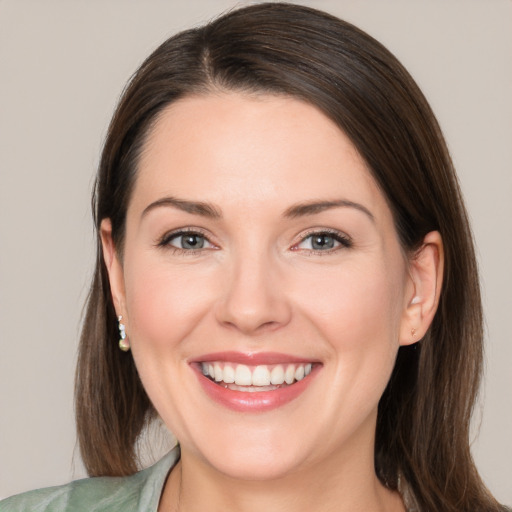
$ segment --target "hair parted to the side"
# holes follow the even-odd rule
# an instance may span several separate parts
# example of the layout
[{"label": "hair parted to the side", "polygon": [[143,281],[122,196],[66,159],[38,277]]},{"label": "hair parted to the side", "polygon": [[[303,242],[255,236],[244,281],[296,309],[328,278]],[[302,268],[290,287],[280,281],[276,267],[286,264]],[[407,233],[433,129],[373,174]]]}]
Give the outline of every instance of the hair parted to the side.
[{"label": "hair parted to the side", "polygon": [[403,248],[412,255],[429,231],[438,230],[443,237],[445,254],[445,277],[438,311],[426,336],[413,346],[400,348],[394,372],[379,404],[375,453],[376,473],[385,485],[396,490],[399,476],[406,481],[421,511],[488,511],[502,510],[483,485],[469,451],[469,424],[480,381],[482,361],[482,317],[478,278],[472,238],[455,173],[440,128],[424,96],[406,70],[388,50],[361,30],[328,14],[310,8],[282,3],[267,3],[234,10],[203,27],[182,32],[163,43],[141,66],[126,88],[111,123],[102,154],[93,200],[95,222],[98,233],[96,267],[87,305],[80,346],[76,380],[76,418],[82,458],[90,475],[125,475],[137,471],[135,444],[143,428],[156,414],[142,386],[131,355],[119,352],[116,319],[99,237],[101,219],[111,218],[114,243],[122,258],[126,212],[137,171],[138,158],[153,124],[166,105],[186,96],[220,90],[290,95],[315,105],[339,126],[355,145],[388,200]]}]

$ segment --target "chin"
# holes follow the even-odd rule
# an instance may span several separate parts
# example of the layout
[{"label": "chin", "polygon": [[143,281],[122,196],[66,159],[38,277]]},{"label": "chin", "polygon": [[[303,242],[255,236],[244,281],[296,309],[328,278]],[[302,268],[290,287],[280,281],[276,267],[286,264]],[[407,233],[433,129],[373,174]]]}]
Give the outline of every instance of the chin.
[{"label": "chin", "polygon": [[287,456],[282,452],[275,450],[271,453],[268,448],[263,448],[257,453],[229,453],[222,457],[208,460],[208,463],[218,471],[227,476],[234,479],[253,481],[264,481],[280,479],[300,469],[304,460],[299,460],[298,456],[298,449],[292,456]]},{"label": "chin", "polygon": [[[298,470],[306,463],[308,450],[297,437],[284,434],[282,429],[275,433],[270,430],[245,428],[245,436],[240,436],[240,433],[225,431],[221,434],[210,436],[214,441],[206,442],[204,446],[196,445],[194,451],[211,468],[231,478],[236,479],[258,481],[278,479]],[[244,427],[240,426],[239,431]]]}]

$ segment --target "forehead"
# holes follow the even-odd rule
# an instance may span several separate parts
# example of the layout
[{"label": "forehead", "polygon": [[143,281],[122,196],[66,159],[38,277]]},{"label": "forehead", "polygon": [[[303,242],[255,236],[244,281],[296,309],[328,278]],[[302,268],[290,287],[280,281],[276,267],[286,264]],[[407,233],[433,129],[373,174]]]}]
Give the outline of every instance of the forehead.
[{"label": "forehead", "polygon": [[220,93],[184,98],[172,104],[162,112],[150,132],[139,162],[137,180],[132,200],[134,207],[144,208],[147,203],[166,195],[210,201],[228,209],[230,205],[260,206],[278,202],[282,205],[299,201],[343,197],[365,203],[369,206],[382,205],[384,200],[364,161],[346,135],[326,116],[317,108],[305,102],[289,97],[270,95],[246,95],[238,93]]}]

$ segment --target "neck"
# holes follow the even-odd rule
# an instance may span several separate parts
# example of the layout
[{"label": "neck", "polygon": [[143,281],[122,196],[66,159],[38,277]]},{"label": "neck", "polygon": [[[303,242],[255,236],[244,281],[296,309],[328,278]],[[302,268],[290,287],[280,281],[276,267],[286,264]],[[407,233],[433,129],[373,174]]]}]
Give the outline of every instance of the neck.
[{"label": "neck", "polygon": [[236,510],[242,512],[308,512],[332,512],[406,512],[399,494],[385,488],[374,474],[373,449],[368,454],[355,449],[355,457],[346,452],[323,460],[321,464],[309,466],[282,477],[270,480],[242,480],[221,473],[206,463],[183,451],[181,460],[171,473],[166,485],[158,512],[188,512],[200,510],[222,511],[227,510]]}]

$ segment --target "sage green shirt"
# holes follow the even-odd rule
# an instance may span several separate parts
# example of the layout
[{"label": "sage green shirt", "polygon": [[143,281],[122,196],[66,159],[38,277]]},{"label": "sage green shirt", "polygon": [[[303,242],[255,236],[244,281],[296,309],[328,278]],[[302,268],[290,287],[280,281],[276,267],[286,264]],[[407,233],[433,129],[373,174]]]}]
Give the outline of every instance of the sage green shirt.
[{"label": "sage green shirt", "polygon": [[88,478],[72,482],[66,485],[36,490],[14,496],[0,502],[0,512],[157,512],[159,502],[167,476],[179,458],[179,449],[175,448],[161,460],[154,465],[133,475],[126,477],[100,477]]}]

